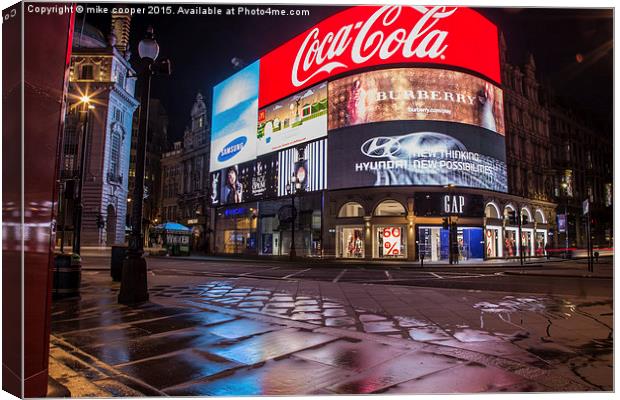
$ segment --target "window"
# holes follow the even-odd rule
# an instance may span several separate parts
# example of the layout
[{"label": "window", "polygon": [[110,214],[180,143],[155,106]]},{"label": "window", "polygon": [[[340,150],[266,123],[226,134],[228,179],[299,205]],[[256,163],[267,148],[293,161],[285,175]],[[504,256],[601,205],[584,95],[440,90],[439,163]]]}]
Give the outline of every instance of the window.
[{"label": "window", "polygon": [[338,218],[349,217],[363,217],[365,213],[363,207],[359,203],[353,202],[348,202],[341,207],[338,214]]},{"label": "window", "polygon": [[121,147],[122,143],[122,138],[121,133],[119,129],[113,129],[111,136],[110,166],[109,169],[110,176],[115,180],[115,179],[119,178],[120,164]]},{"label": "window", "polygon": [[374,215],[377,216],[402,216],[406,214],[406,211],[402,204],[394,200],[385,200],[378,205],[375,210]]},{"label": "window", "polygon": [[498,206],[493,203],[488,203],[485,209],[485,216],[488,218],[495,218],[499,219],[500,218]]},{"label": "window", "polygon": [[122,124],[124,120],[124,114],[122,110],[116,107],[114,107],[114,121],[118,122]]},{"label": "window", "polygon": [[545,219],[543,211],[540,209],[536,209],[535,214],[535,221],[538,223],[546,223],[546,219]]},{"label": "window", "polygon": [[80,73],[80,79],[85,80],[93,80],[94,78],[94,69],[93,65],[89,64],[86,64],[81,66]]}]

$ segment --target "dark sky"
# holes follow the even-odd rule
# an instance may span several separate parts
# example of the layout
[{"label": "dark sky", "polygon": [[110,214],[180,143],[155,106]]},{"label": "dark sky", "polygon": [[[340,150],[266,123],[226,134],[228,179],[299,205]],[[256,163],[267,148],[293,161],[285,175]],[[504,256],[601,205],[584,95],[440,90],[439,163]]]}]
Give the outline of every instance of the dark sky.
[{"label": "dark sky", "polygon": [[[171,59],[173,67],[173,75],[169,77],[158,77],[153,80],[152,98],[160,98],[170,117],[169,135],[171,139],[180,139],[189,120],[189,115],[196,93],[201,92],[209,104],[213,85],[230,76],[235,71],[230,61],[235,56],[249,63],[325,18],[339,11],[343,7],[321,6],[286,7],[310,10],[310,16],[291,17],[271,16],[135,16],[132,21],[131,48],[137,59],[137,44],[150,23],[154,26],[160,49],[160,57]],[[579,108],[587,109],[603,121],[611,122],[613,93],[613,13],[612,9],[512,8],[477,8],[480,12],[497,25],[504,34],[507,42],[509,63],[523,64],[529,51],[534,55],[538,69],[538,76],[550,82],[557,94],[568,99]],[[89,16],[86,21],[102,30],[106,35],[109,31],[110,16]],[[577,54],[584,56],[578,63]]]}]

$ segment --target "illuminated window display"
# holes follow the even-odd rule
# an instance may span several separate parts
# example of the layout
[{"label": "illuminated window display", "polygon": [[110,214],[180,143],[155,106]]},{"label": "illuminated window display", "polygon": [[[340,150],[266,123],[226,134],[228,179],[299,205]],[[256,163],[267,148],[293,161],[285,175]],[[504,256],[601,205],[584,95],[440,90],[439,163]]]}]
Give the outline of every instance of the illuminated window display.
[{"label": "illuminated window display", "polygon": [[232,254],[255,254],[257,243],[256,237],[257,221],[257,213],[255,202],[252,207],[243,207],[219,209],[217,213],[216,223],[216,227],[221,234],[216,235],[215,240],[215,245],[219,253]]},{"label": "illuminated window display", "polygon": [[407,253],[406,250],[406,231],[405,226],[400,226],[385,226],[375,227],[375,242],[373,254],[374,258],[405,258]]},{"label": "illuminated window display", "polygon": [[537,229],[536,231],[535,238],[535,255],[538,256],[542,256],[546,255],[547,239],[547,231],[545,230],[541,230]]},{"label": "illuminated window display", "polygon": [[502,252],[503,248],[502,243],[502,237],[501,233],[503,228],[499,227],[487,226],[485,235],[486,257],[489,258],[502,257],[503,253]]},{"label": "illuminated window display", "polygon": [[514,257],[518,255],[518,250],[519,244],[517,239],[518,235],[518,228],[511,228],[505,227],[504,250],[504,257]]},{"label": "illuminated window display", "polygon": [[533,229],[527,228],[522,228],[521,236],[522,238],[522,244],[521,246],[523,250],[523,254],[526,256],[531,256],[535,255],[534,242],[534,233]]},{"label": "illuminated window display", "polygon": [[338,239],[337,244],[337,256],[343,258],[365,258],[364,227],[362,226],[338,226],[336,229]]}]

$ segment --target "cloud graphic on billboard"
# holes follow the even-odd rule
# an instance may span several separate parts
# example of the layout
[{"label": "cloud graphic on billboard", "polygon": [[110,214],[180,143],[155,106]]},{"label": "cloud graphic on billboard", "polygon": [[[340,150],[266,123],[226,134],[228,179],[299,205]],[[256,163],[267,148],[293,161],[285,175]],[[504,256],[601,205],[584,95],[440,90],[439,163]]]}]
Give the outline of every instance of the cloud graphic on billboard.
[{"label": "cloud graphic on billboard", "polygon": [[433,132],[417,132],[404,135],[391,137],[375,137],[364,142],[360,149],[363,154],[374,159],[383,158],[383,160],[364,161],[355,163],[354,172],[369,172],[375,175],[374,186],[413,185],[439,185],[454,184],[459,186],[484,188],[499,191],[507,191],[506,182],[506,168],[505,163],[492,157],[469,151],[463,143],[452,137],[444,134]]}]

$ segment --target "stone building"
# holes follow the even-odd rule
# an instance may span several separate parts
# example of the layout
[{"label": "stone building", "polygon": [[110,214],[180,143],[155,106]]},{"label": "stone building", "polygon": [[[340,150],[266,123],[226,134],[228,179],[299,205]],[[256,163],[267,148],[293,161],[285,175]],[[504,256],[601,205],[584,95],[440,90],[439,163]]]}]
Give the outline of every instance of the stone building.
[{"label": "stone building", "polygon": [[[82,21],[77,21],[73,40],[67,113],[62,143],[60,174],[62,186],[73,189],[80,175],[80,158],[84,125],[88,127],[86,136],[85,179],[83,186],[83,213],[81,242],[83,246],[98,246],[111,245],[124,242],[127,205],[127,190],[133,114],[140,102],[135,98],[135,73],[129,62],[128,42],[130,17],[122,15],[113,15],[110,34],[106,40],[100,31]],[[59,237],[65,232],[65,243],[70,243],[73,225],[72,212],[75,208],[75,191],[63,190],[64,197],[59,222]],[[84,124],[81,100],[85,96],[89,96],[91,107],[88,113],[88,124]]]},{"label": "stone building", "polygon": [[190,113],[191,121],[185,130],[182,142],[175,143],[172,151],[164,153],[161,163],[161,193],[160,210],[162,221],[175,221],[186,225],[192,229],[192,250],[206,250],[209,195],[207,185],[209,166],[209,154],[210,136],[209,124],[207,120],[207,109],[202,95],[198,93]]},{"label": "stone building", "polygon": [[593,245],[600,247],[613,247],[613,144],[610,131],[594,117],[579,113],[572,107],[565,105],[549,92],[548,99],[550,118],[550,131],[553,145],[551,151],[553,182],[553,197],[558,206],[558,214],[567,215],[566,220],[567,232],[562,233],[559,238],[561,246],[585,248],[587,246],[586,219],[583,215],[582,205],[584,200],[588,199],[593,240]]}]

